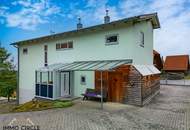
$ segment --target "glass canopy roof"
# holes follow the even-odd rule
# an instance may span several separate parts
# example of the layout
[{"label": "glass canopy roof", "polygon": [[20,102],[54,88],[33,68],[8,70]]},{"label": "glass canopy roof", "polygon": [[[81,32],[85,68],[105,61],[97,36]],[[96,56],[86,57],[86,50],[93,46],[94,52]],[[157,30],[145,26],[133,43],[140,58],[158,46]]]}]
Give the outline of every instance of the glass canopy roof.
[{"label": "glass canopy roof", "polygon": [[46,67],[39,68],[37,71],[43,71],[41,72],[46,71],[88,71],[103,70],[101,71],[108,70],[112,70],[117,67],[121,65],[130,64],[132,63],[132,60],[128,59],[126,60],[113,60],[97,61],[81,61],[69,63],[58,63],[50,65]]}]

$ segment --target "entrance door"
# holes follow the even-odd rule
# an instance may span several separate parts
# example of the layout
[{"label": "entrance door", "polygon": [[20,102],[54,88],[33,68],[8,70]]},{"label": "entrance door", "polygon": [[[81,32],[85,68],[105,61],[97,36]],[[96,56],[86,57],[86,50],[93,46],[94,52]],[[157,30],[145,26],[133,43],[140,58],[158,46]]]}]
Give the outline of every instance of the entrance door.
[{"label": "entrance door", "polygon": [[69,96],[70,94],[70,80],[69,76],[70,78],[70,73],[68,72],[61,72],[61,76],[60,74],[61,78],[61,96],[66,97],[64,96]]},{"label": "entrance door", "polygon": [[122,73],[118,72],[109,72],[109,81],[108,96],[109,100],[113,102],[122,102],[123,89],[121,88],[123,88],[122,85]]}]

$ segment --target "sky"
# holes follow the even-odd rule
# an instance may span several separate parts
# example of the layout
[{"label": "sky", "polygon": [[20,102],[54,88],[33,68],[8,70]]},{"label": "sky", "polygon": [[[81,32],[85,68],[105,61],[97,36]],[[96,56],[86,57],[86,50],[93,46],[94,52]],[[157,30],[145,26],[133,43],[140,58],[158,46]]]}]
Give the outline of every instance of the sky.
[{"label": "sky", "polygon": [[84,28],[85,27],[91,26],[103,23],[103,18],[105,15],[105,10],[108,9],[112,21],[117,20],[128,17],[133,16],[149,13],[153,13],[157,12],[160,21],[161,27],[160,29],[154,30],[154,49],[158,51],[162,56],[181,54],[190,54],[190,0],[0,0],[0,40],[3,47],[4,47],[16,57],[17,51],[10,43],[42,36],[48,35],[52,32],[58,33],[76,29],[77,18],[81,17]]}]

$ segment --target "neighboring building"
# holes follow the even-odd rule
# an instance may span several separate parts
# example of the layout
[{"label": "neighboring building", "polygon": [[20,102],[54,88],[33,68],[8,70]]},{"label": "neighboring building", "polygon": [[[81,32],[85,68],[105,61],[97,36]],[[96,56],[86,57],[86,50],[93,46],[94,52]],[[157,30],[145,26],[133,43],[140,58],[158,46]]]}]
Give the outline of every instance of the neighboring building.
[{"label": "neighboring building", "polygon": [[161,71],[163,68],[163,59],[162,61],[161,56],[157,51],[153,50],[153,63],[155,67]]},{"label": "neighboring building", "polygon": [[[37,38],[18,42],[11,44],[18,48],[19,76],[19,98],[20,104],[30,100],[35,97],[38,97],[50,99],[58,99],[64,97],[79,97],[85,92],[86,88],[93,88],[98,89],[98,87],[101,83],[100,74],[103,70],[103,84],[107,92],[109,101],[124,102],[134,102],[130,99],[136,99],[140,102],[130,104],[142,105],[144,100],[143,95],[150,96],[156,92],[152,90],[159,90],[159,71],[152,65],[153,61],[153,30],[161,27],[156,13],[126,18],[121,20],[110,22],[109,19],[109,15],[105,16],[105,23],[91,27],[83,28],[79,18],[79,22],[77,25],[77,30],[70,31]],[[138,70],[138,76],[142,80],[142,85],[148,86],[142,90],[143,87],[135,83],[133,75],[137,75]],[[152,84],[157,81],[157,84],[152,85],[144,82],[143,77],[147,80],[152,80]],[[158,86],[156,89],[149,89],[154,86]],[[107,79],[104,79],[105,75],[107,75]],[[131,76],[133,80],[129,80]],[[127,94],[130,93],[130,98]],[[150,78],[155,76],[157,78]]]},{"label": "neighboring building", "polygon": [[178,72],[187,73],[189,69],[189,55],[174,55],[172,56],[167,56],[165,60],[163,70],[166,72]]}]

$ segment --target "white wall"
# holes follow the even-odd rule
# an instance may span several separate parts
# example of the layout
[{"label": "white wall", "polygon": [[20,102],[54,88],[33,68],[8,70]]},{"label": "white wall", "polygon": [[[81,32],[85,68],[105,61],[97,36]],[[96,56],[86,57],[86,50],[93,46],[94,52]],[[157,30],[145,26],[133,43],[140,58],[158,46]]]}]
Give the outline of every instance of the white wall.
[{"label": "white wall", "polygon": [[[47,44],[48,46],[48,64],[69,62],[78,61],[101,60],[105,60],[128,59],[133,59],[134,64],[153,64],[153,33],[152,26],[150,22],[142,22],[137,24],[129,26],[122,26],[120,27],[116,26],[111,29],[105,30],[106,31],[91,32],[72,37],[63,38],[63,39],[46,42],[29,44],[20,46],[20,74],[19,80],[20,100],[21,103],[25,102],[33,98],[35,94],[34,92],[35,88],[35,70],[43,66],[44,66],[44,45]],[[105,46],[105,36],[111,34],[119,34],[119,45],[113,45]],[[56,43],[68,41],[72,39],[74,48],[70,50],[56,51]],[[142,31],[145,33],[145,44],[144,48],[139,46],[139,32]],[[74,93],[77,95],[81,94],[81,92],[85,90],[86,86],[83,87],[79,85],[79,88],[76,88]],[[88,87],[93,86],[94,82],[92,80],[93,74],[89,75],[91,82],[88,83]],[[24,47],[28,48],[28,54],[23,56],[22,50]],[[75,76],[75,87],[77,87],[78,82]],[[80,75],[77,71],[75,75]]]},{"label": "white wall", "polygon": [[[74,96],[80,97],[82,93],[84,93],[87,87],[88,88],[95,88],[95,75],[94,71],[75,71],[74,74]],[[84,85],[81,84],[81,76],[85,76],[86,78],[86,84]]]}]

